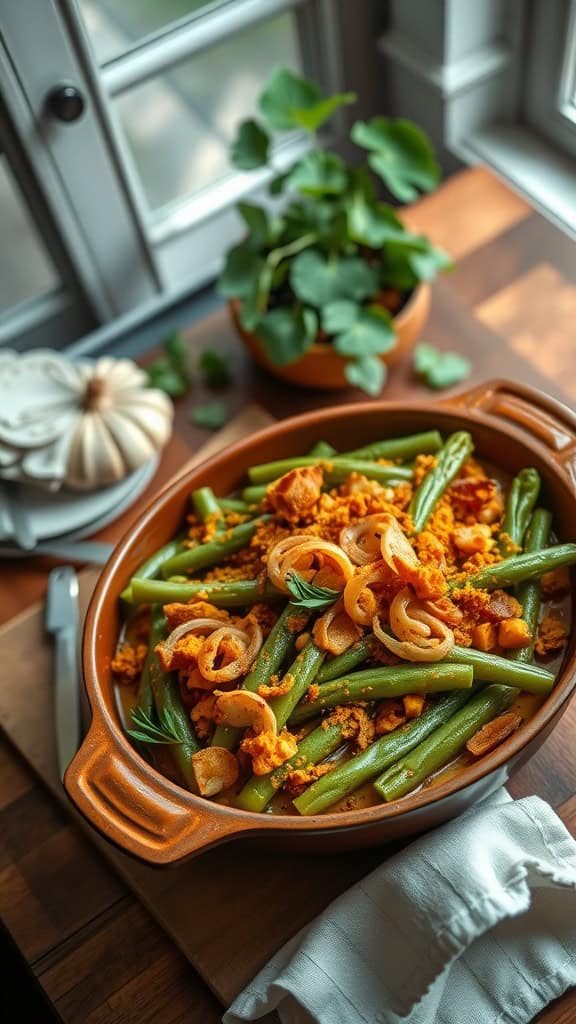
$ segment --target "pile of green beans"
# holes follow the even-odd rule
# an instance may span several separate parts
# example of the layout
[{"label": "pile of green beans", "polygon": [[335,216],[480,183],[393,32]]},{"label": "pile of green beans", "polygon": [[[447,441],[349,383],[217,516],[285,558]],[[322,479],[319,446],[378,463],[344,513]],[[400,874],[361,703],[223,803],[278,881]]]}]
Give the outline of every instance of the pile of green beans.
[{"label": "pile of green beans", "polygon": [[[319,814],[371,781],[378,797],[386,802],[400,799],[463,752],[468,738],[510,705],[519,691],[545,696],[554,685],[554,674],[533,662],[533,642],[506,657],[456,645],[442,662],[382,666],[372,662],[381,644],[373,634],[367,633],[342,654],[329,659],[309,636],[297,645],[298,636],[309,626],[315,614],[286,600],[287,594],[261,579],[206,582],[197,576],[247,547],[260,525],[273,517],[261,513],[270,483],[296,468],[320,464],[326,488],[356,473],[384,484],[413,479],[411,461],[419,454],[435,454],[436,462],[414,491],[408,509],[415,535],[425,528],[437,504],[474,449],[470,433],[458,430],[445,440],[436,429],[407,437],[382,440],[340,454],[325,440],[317,441],[307,455],[254,466],[249,472],[250,483],[239,496],[217,498],[209,486],[194,490],[190,501],[200,522],[214,524],[212,539],[187,547],[182,536],[163,546],[134,573],[121,596],[128,605],[151,605],[149,648],[140,677],[137,699],[138,708],[153,720],[167,720],[179,741],[169,747],[185,786],[196,789],[191,756],[201,748],[181,699],[176,674],[164,672],[154,648],[167,636],[163,604],[201,599],[223,608],[244,609],[258,602],[285,602],[248,675],[236,685],[256,694],[274,675],[291,684],[285,693],[268,699],[279,729],[306,726],[295,755],[266,775],[248,777],[234,797],[234,806],[260,814],[284,785],[291,771],[323,764],[347,744],[346,717],[333,709],[358,704],[372,717],[380,701],[418,693],[435,695],[421,715],[370,743],[366,749],[350,757],[350,751],[292,801],[296,812],[306,816]],[[550,546],[551,513],[536,506],[542,482],[535,468],[521,469],[510,485],[498,543],[504,560],[487,566],[466,578],[465,585],[486,590],[513,588],[532,636],[537,632],[541,604],[540,577],[553,569],[576,564],[576,543]],[[210,745],[236,750],[244,730],[219,725],[215,730]],[[240,515],[244,521],[227,529],[228,514]],[[465,584],[451,581],[448,593]],[[380,465],[380,458],[395,464]]]}]

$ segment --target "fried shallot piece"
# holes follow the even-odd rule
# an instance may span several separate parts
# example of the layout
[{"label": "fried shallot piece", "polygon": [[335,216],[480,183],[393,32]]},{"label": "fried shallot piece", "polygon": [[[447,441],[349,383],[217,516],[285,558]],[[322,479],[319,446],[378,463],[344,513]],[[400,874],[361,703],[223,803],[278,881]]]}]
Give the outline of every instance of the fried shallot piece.
[{"label": "fried shallot piece", "polygon": [[507,712],[482,726],[466,743],[467,750],[475,756],[480,757],[493,750],[510,735],[520,727],[523,721],[522,717],[514,712]]},{"label": "fried shallot piece", "polygon": [[285,520],[296,523],[308,512],[314,507],[320,497],[323,480],[323,473],[320,466],[306,466],[297,468],[285,474],[267,488],[267,499],[274,510]]}]

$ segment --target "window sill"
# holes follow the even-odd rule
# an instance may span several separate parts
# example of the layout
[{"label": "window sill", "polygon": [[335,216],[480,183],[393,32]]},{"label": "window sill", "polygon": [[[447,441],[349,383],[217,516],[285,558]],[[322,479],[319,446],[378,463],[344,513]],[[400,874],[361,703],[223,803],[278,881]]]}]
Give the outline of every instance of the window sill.
[{"label": "window sill", "polygon": [[468,163],[483,162],[535,207],[569,235],[576,238],[576,193],[574,187],[574,162],[525,127],[508,124],[493,124],[485,127],[468,138],[460,140],[453,150],[458,157]]}]

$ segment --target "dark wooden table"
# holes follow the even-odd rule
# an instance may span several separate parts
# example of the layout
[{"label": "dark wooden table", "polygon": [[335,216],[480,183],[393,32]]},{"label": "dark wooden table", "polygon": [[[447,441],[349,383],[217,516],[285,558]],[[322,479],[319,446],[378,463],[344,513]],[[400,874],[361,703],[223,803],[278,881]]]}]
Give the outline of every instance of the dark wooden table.
[{"label": "dark wooden table", "polygon": [[[220,1020],[222,1007],[171,942],[30,771],[5,738],[0,737],[0,915],[22,955],[64,1024],[209,1024]],[[576,399],[576,245],[485,170],[473,169],[460,173],[409,212],[410,225],[429,234],[454,255],[458,267],[434,286],[432,314],[423,338],[444,347],[467,353],[474,367],[469,384],[500,376],[535,385],[572,404]],[[337,402],[363,400],[359,392],[331,393],[298,391],[271,379],[253,367],[238,344],[224,310],[188,332],[193,354],[209,344],[227,354],[234,369],[234,386],[226,397],[232,413],[254,400],[278,417]],[[566,738],[563,761],[550,753],[550,741],[515,778],[511,787],[515,796],[537,793],[552,803],[572,833],[576,836],[576,758],[573,737],[576,715],[572,711],[559,726]],[[0,563],[0,621],[7,621],[44,595],[49,559]],[[208,399],[199,383],[190,397],[178,407],[176,435],[164,457],[161,478],[166,480],[207,436],[188,422],[189,403]],[[385,394],[392,399],[430,394],[413,379],[408,359],[393,371]],[[540,1024],[571,1024],[576,1018],[576,992],[571,992],[539,1016]],[[134,510],[99,535],[103,539],[116,539],[129,522]]]}]

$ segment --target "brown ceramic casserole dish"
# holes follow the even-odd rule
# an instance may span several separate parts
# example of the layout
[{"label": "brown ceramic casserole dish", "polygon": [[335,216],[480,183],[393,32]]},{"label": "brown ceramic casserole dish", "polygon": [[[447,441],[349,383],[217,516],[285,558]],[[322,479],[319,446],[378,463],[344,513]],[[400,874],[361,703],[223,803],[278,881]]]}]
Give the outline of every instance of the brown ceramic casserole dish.
[{"label": "brown ceramic casserole dish", "polygon": [[162,776],[138,755],[121,729],[110,668],[120,626],[118,597],[134,570],[178,530],[190,490],[208,483],[220,495],[236,489],[249,466],[307,450],[321,437],[338,448],[360,447],[375,437],[399,436],[433,427],[447,433],[464,428],[473,432],[477,453],[513,473],[530,464],[539,469],[544,485],[543,502],[554,511],[556,532],[562,542],[576,539],[576,416],[563,405],[533,389],[506,382],[492,382],[451,399],[432,404],[366,403],[320,410],[279,423],[233,446],[181,477],[155,500],[118,546],[99,581],[88,611],[83,640],[83,670],[93,717],[84,743],[66,773],[65,786],[73,802],[96,829],[124,850],[154,864],[175,863],[225,841],[242,837],[276,843],[286,848],[328,852],[373,845],[439,825],[498,788],[537,750],[565,709],[576,685],[576,643],[573,629],[556,686],[534,716],[496,750],[448,781],[385,805],[306,818],[249,813],[201,799]]}]

